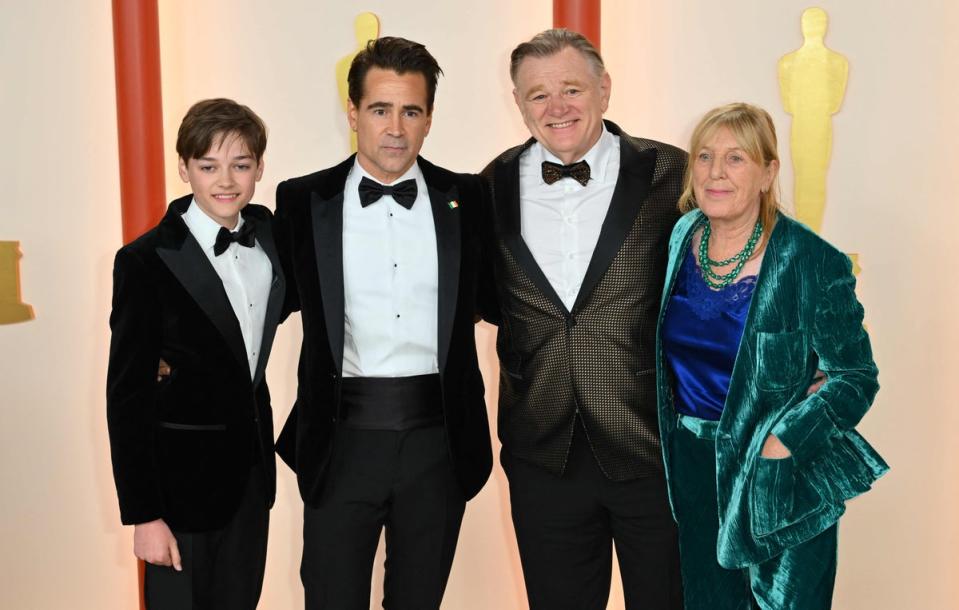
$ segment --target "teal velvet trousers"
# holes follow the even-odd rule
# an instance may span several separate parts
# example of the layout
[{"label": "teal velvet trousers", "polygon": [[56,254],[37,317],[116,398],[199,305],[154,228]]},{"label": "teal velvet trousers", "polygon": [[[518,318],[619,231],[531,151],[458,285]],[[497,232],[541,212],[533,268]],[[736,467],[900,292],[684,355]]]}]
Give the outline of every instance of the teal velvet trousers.
[{"label": "teal velvet trousers", "polygon": [[684,418],[669,440],[671,453],[670,471],[673,503],[679,526],[679,537],[685,604],[686,610],[817,610],[830,608],[836,571],[837,525],[765,562],[745,569],[724,569],[717,560],[718,517],[714,436],[716,422]]}]

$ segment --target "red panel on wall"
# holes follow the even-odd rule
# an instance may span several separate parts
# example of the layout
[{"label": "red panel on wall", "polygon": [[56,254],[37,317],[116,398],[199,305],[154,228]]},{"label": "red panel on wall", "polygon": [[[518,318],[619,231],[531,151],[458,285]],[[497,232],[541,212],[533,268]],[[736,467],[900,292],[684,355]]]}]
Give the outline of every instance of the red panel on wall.
[{"label": "red panel on wall", "polygon": [[553,0],[553,26],[557,28],[564,28],[578,32],[590,40],[596,48],[600,50],[601,36],[601,0]]},{"label": "red panel on wall", "polygon": [[119,150],[120,189],[124,243],[131,241],[156,224],[163,215],[165,207],[165,191],[162,111],[161,99],[158,14],[156,0],[113,0],[114,49]]}]

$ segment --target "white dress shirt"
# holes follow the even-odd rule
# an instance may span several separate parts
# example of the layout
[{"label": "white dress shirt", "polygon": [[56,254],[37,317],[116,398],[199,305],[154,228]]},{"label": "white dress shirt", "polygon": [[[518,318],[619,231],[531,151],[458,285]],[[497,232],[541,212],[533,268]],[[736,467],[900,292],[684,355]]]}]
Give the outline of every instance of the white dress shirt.
[{"label": "white dress shirt", "polygon": [[393,184],[409,179],[416,179],[417,197],[409,211],[387,195],[363,209],[359,200],[358,187],[363,176],[374,180],[356,161],[344,186],[343,225],[343,258],[345,335],[342,373],[344,377],[401,377],[437,373],[438,297],[438,266],[435,230],[427,186],[418,165],[414,165]]},{"label": "white dress shirt", "polygon": [[607,131],[604,125],[601,137],[583,158],[590,166],[591,178],[585,187],[568,176],[548,186],[542,179],[541,165],[543,161],[564,164],[537,142],[524,152],[520,159],[520,199],[521,233],[535,260],[568,310],[572,309],[577,297],[607,214],[619,173],[620,161],[620,139]]},{"label": "white dress shirt", "polygon": [[[182,217],[189,230],[208,258],[221,281],[241,330],[252,379],[255,374],[260,352],[266,312],[273,276],[272,264],[257,239],[252,247],[245,247],[233,241],[225,251],[216,257],[213,250],[221,225],[208,216],[196,203],[195,198]],[[245,222],[241,215],[234,231],[238,231]]]}]

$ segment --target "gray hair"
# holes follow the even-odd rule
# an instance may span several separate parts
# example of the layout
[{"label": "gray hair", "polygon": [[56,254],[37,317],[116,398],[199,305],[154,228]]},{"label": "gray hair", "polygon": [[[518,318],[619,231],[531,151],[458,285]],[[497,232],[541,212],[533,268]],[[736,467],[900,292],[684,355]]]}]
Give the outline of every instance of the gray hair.
[{"label": "gray hair", "polygon": [[515,85],[518,71],[521,64],[526,58],[531,57],[543,58],[552,56],[568,48],[576,49],[585,57],[597,77],[605,73],[605,68],[603,60],[599,52],[587,38],[580,34],[564,28],[555,28],[541,32],[528,41],[520,44],[512,51],[510,59],[510,76]]}]

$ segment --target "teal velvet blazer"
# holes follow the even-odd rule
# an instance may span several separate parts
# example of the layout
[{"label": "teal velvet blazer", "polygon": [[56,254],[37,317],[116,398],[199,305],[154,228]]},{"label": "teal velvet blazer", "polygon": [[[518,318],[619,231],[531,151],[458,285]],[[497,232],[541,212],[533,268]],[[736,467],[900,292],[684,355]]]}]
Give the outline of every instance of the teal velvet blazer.
[{"label": "teal velvet blazer", "polygon": [[[835,523],[845,510],[845,501],[869,489],[872,483],[889,469],[881,457],[854,428],[872,403],[878,389],[877,372],[863,320],[863,310],[854,293],[855,281],[848,257],[801,224],[780,214],[769,239],[752,298],[716,437],[716,477],[719,511],[718,562],[729,569],[758,564],[822,532]],[[672,400],[672,379],[662,351],[661,326],[676,277],[703,213],[695,209],[682,217],[672,232],[657,342],[657,382],[660,431],[669,487],[698,484],[696,480],[679,480],[670,474],[669,438],[678,424]],[[793,455],[780,461],[759,457],[768,434],[775,434]],[[817,393],[805,396],[818,367],[829,377]]]}]

